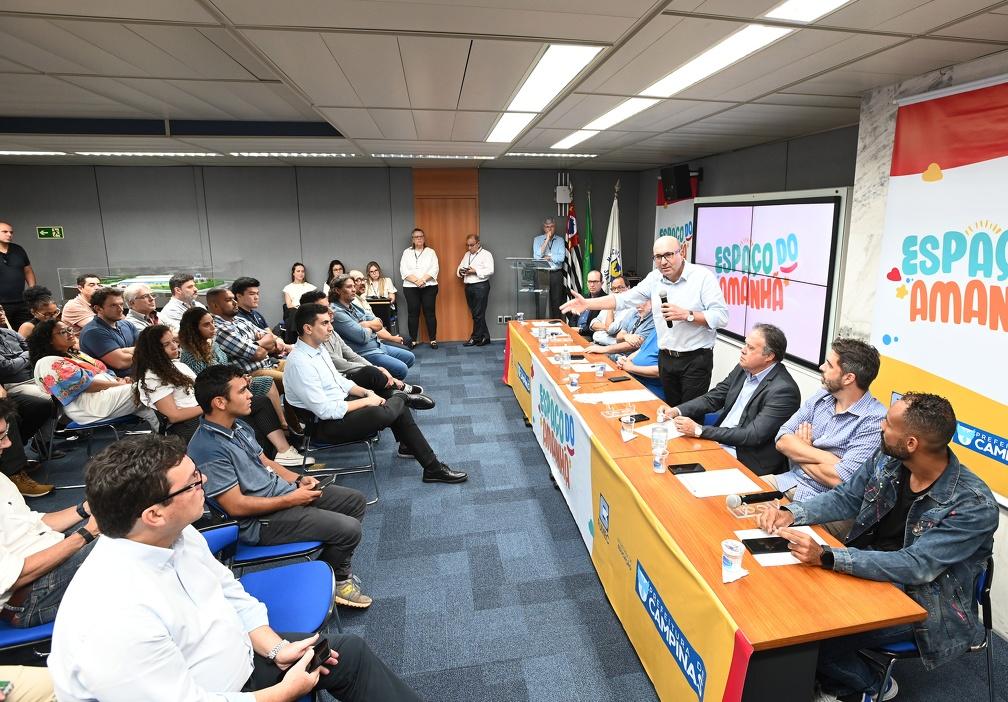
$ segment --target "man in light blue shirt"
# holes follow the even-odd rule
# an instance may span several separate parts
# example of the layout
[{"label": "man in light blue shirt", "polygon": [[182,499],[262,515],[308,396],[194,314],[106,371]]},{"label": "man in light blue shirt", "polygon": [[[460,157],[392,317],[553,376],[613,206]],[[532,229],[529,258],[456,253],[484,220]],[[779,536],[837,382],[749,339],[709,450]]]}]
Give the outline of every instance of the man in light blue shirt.
[{"label": "man in light blue shirt", "polygon": [[333,332],[329,311],[325,306],[317,304],[302,304],[293,318],[300,337],[288,357],[284,372],[285,398],[293,406],[312,412],[318,419],[314,436],[325,443],[338,443],[361,440],[389,426],[399,443],[398,455],[402,458],[414,458],[423,468],[423,482],[461,483],[468,479],[466,473],[452,470],[439,460],[415,422],[402,393],[396,392],[386,400],[371,390],[359,387],[336,370],[329,355],[321,346]]},{"label": "man in light blue shirt", "polygon": [[[777,432],[776,448],[789,460],[789,472],[767,478],[791,499],[806,500],[847,481],[881,446],[881,421],[886,415],[886,407],[867,391],[878,373],[881,358],[875,348],[859,340],[839,338],[834,341],[821,367],[823,388],[806,401],[802,406]],[[824,526],[840,539],[844,537],[850,526],[833,523]]]},{"label": "man in light blue shirt", "polygon": [[[757,324],[749,332],[744,342],[738,364],[725,379],[703,396],[670,409],[677,428],[682,434],[719,441],[725,449],[758,475],[782,472],[788,468],[786,460],[776,449],[774,445],[779,428],[798,409],[800,402],[799,388],[783,364],[787,343],[786,337],[780,329],[770,324]],[[704,421],[705,415],[717,413],[713,422]]]},{"label": "man in light blue shirt", "polygon": [[711,270],[685,261],[680,242],[673,236],[658,237],[653,246],[653,257],[656,268],[634,287],[625,293],[587,300],[574,290],[573,299],[562,306],[561,312],[579,314],[586,309],[613,309],[617,311],[650,300],[660,349],[659,368],[666,402],[673,407],[702,395],[709,390],[713,365],[713,349],[717,330],[728,323],[728,309],[718,282]]},{"label": "man in light blue shirt", "polygon": [[566,297],[564,287],[563,265],[566,255],[566,236],[562,233],[558,233],[554,217],[548,217],[542,222],[543,233],[535,237],[532,246],[532,257],[541,260],[548,262],[549,272],[549,317],[554,318],[560,318],[561,314],[560,308]]}]

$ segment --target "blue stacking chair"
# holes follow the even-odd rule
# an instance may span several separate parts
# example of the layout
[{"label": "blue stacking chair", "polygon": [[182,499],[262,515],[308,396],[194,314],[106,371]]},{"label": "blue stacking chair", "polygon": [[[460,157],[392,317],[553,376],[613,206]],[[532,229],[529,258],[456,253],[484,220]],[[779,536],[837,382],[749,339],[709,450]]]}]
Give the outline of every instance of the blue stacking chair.
[{"label": "blue stacking chair", "polygon": [[[992,613],[990,596],[994,571],[993,557],[988,559],[985,571],[981,572],[975,585],[974,600],[980,608],[985,632],[984,641],[970,648],[970,652],[986,651],[989,695],[990,702],[996,702],[993,687]],[[920,657],[915,640],[911,636],[908,640],[891,643],[868,651],[870,656],[887,662],[881,688],[884,692],[889,684],[896,661]]]},{"label": "blue stacking chair", "polygon": [[[342,631],[341,621],[335,609],[335,579],[331,568],[326,562],[310,560],[304,563],[295,563],[245,574],[238,579],[248,592],[268,606],[270,626],[276,630],[314,632],[321,630],[333,618],[338,630]],[[210,551],[226,564],[230,555],[239,544],[237,523],[231,522],[204,528],[200,532],[206,540]],[[258,565],[271,562],[278,559],[270,559],[262,561],[249,562],[245,565]]]},{"label": "blue stacking chair", "polygon": [[48,656],[54,626],[52,622],[38,626],[22,628],[15,627],[5,622],[0,622],[0,659],[6,659],[36,658],[43,659]]},{"label": "blue stacking chair", "polygon": [[[273,563],[294,559],[303,559],[309,562],[322,547],[322,542],[318,541],[295,542],[268,546],[251,545],[240,542],[238,538],[239,528],[233,520],[216,525],[200,528],[201,532],[207,540],[212,552],[239,575],[248,567]],[[207,505],[211,505],[211,511],[227,519],[232,519],[210,498],[206,498]]]},{"label": "blue stacking chair", "polygon": [[[301,470],[302,474],[317,476],[322,475],[340,476],[370,472],[376,496],[367,502],[368,506],[379,502],[380,496],[375,470],[376,464],[373,445],[378,441],[378,432],[362,439],[339,443],[328,443],[315,440],[313,436],[318,419],[312,412],[290,404],[284,398],[285,414],[290,425],[296,419],[303,434],[298,450],[303,454],[304,458]],[[333,450],[354,445],[364,445],[368,455],[368,463],[357,466],[311,470],[306,463],[309,453]]]}]

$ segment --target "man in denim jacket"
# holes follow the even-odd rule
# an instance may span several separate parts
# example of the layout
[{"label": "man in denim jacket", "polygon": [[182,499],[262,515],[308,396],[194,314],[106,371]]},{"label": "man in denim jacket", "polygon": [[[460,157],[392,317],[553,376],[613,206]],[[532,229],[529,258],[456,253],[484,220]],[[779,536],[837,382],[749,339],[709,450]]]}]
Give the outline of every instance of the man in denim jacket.
[{"label": "man in denim jacket", "polygon": [[[985,636],[972,598],[976,581],[992,552],[994,533],[998,525],[998,509],[988,485],[958,461],[948,447],[957,426],[954,412],[948,400],[931,394],[908,393],[890,407],[882,425],[882,449],[845,482],[826,492],[779,509],[768,509],[759,518],[761,528],[789,539],[791,552],[803,562],[859,577],[895,583],[929,613],[925,621],[822,641],[816,675],[827,699],[875,700],[879,696],[880,677],[856,652],[892,641],[915,639],[925,667],[930,670],[961,655]],[[786,527],[847,519],[857,515],[844,548],[823,547],[806,534]],[[896,689],[894,681],[880,699],[893,698]]]}]

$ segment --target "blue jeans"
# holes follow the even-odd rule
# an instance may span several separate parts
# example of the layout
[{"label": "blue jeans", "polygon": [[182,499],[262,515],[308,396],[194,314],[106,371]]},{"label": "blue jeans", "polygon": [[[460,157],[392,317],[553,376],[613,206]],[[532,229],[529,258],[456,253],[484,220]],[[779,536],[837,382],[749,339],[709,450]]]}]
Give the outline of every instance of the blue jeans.
[{"label": "blue jeans", "polygon": [[901,625],[852,635],[823,640],[820,645],[816,676],[825,692],[839,696],[855,693],[867,693],[877,696],[882,681],[878,674],[857,652],[861,649],[874,649],[884,644],[900,641],[913,640],[913,627],[909,625]]},{"label": "blue jeans", "polygon": [[72,578],[95,544],[93,542],[84,546],[52,570],[32,582],[28,597],[20,608],[4,606],[15,611],[15,627],[32,627],[54,621],[61,600]]},{"label": "blue jeans", "polygon": [[402,380],[406,377],[408,370],[415,363],[415,355],[409,350],[396,346],[380,344],[380,352],[366,355],[365,358],[373,364],[386,369],[397,379]]}]

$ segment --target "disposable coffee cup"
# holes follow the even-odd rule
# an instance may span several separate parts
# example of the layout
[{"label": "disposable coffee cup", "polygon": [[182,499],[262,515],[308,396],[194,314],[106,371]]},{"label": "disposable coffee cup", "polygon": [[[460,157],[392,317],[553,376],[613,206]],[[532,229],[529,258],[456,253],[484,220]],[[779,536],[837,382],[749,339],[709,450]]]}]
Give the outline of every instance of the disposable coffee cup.
[{"label": "disposable coffee cup", "polygon": [[722,541],[722,570],[723,578],[732,578],[741,571],[741,567],[744,548],[743,544],[739,541],[734,539],[727,539]]}]

